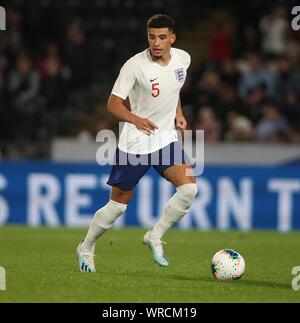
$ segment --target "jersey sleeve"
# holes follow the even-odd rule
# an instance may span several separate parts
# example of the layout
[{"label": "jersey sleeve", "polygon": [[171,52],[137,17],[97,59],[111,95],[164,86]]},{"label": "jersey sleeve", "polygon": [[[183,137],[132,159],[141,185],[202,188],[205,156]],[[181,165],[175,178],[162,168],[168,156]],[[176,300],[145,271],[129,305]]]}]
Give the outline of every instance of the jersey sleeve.
[{"label": "jersey sleeve", "polygon": [[175,48],[175,50],[174,48],[176,54],[178,58],[181,62],[186,70],[188,69],[191,63],[191,57],[188,52],[187,52],[184,50]]},{"label": "jersey sleeve", "polygon": [[123,66],[121,69],[117,79],[116,80],[111,93],[125,100],[127,98],[130,91],[134,85],[136,81],[136,77],[133,64],[131,60],[128,60]]},{"label": "jersey sleeve", "polygon": [[186,70],[188,69],[191,63],[191,56],[186,52],[183,53],[185,54],[184,57],[183,62],[185,66]]}]

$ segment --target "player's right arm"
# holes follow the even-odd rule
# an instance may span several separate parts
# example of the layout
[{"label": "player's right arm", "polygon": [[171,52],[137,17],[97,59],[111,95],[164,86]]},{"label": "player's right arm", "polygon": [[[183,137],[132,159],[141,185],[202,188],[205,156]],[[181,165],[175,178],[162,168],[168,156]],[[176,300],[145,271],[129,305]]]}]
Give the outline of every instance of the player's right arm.
[{"label": "player's right arm", "polygon": [[119,75],[115,83],[110,97],[108,101],[108,111],[121,121],[125,121],[131,123],[135,125],[137,129],[138,129],[149,136],[157,127],[154,123],[149,120],[145,118],[140,117],[131,112],[126,108],[125,101],[134,85],[136,84],[137,80],[138,69],[138,65],[135,61],[135,57],[127,61],[123,66],[120,71]]},{"label": "player's right arm", "polygon": [[155,124],[146,118],[142,118],[136,115],[128,110],[124,103],[125,100],[113,94],[111,94],[108,101],[108,112],[115,116],[118,120],[123,121],[125,121],[131,123],[135,125],[137,129],[148,135],[152,134],[153,131],[158,128]]}]

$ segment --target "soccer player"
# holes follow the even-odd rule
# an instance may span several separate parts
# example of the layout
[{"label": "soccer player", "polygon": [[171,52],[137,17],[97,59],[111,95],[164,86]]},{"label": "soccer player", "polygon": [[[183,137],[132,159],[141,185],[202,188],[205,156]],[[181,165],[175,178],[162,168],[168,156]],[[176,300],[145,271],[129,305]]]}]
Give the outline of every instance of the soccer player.
[{"label": "soccer player", "polygon": [[[147,29],[149,48],[135,55],[124,64],[115,83],[108,102],[108,111],[121,121],[125,121],[116,152],[116,162],[113,166],[107,184],[112,186],[111,196],[107,204],[96,212],[85,238],[77,247],[77,254],[80,271],[95,272],[94,253],[97,239],[105,233],[120,216],[124,213],[131,198],[136,185],[150,167],[154,167],[158,173],[175,186],[176,192],[168,202],[161,217],[152,229],[144,234],[144,243],[151,249],[155,262],[164,267],[168,267],[168,261],[163,250],[163,243],[161,239],[165,233],[187,213],[192,204],[197,193],[195,177],[187,174],[186,170],[192,167],[179,143],[176,128],[182,131],[186,128],[187,123],[182,112],[180,100],[180,90],[183,85],[190,62],[190,55],[183,50],[171,47],[176,38],[174,31],[175,23],[173,19],[166,15],[159,14],[150,18],[147,23]],[[126,161],[130,161],[130,157],[146,157],[149,163],[145,165],[128,162],[126,166],[117,161],[125,156]],[[129,98],[131,110],[127,109],[125,100]],[[169,158],[167,163],[163,157],[167,151]],[[182,158],[178,158],[178,151]]]}]

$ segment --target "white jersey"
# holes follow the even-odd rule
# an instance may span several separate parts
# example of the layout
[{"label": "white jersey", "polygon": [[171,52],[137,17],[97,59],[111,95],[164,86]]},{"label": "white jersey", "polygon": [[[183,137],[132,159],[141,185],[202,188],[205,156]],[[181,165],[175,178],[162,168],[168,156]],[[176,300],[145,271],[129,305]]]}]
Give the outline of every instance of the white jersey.
[{"label": "white jersey", "polygon": [[131,112],[141,117],[148,119],[158,126],[154,134],[148,136],[136,128],[133,124],[125,122],[124,126],[121,133],[118,146],[120,150],[134,154],[145,154],[153,152],[160,149],[174,141],[178,141],[177,133],[175,127],[175,121],[176,111],[179,99],[179,94],[185,80],[187,71],[191,60],[189,54],[181,49],[171,48],[171,60],[167,66],[161,66],[152,60],[147,49],[129,59],[123,66],[113,88],[111,93],[125,100],[128,96],[131,107]]}]

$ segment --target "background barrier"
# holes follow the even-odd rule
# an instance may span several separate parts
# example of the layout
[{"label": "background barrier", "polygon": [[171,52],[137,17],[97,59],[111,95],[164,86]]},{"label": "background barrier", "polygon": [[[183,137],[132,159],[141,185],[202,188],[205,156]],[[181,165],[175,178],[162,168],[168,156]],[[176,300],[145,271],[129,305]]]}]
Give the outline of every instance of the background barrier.
[{"label": "background barrier", "polygon": [[[182,228],[221,229],[239,229],[243,230],[260,229],[273,229],[281,231],[300,230],[300,166],[237,166],[233,167],[225,166],[207,166],[202,176],[197,178],[199,193],[188,215],[181,220],[178,226]],[[90,223],[93,213],[109,199],[110,187],[106,183],[110,170],[110,166],[101,167],[92,163],[15,162],[2,162],[0,169],[0,224],[23,224],[33,226],[86,226]],[[116,222],[114,226],[125,226],[129,225],[151,227],[161,213],[166,203],[174,191],[172,185],[151,169],[139,182],[125,215]]]}]

